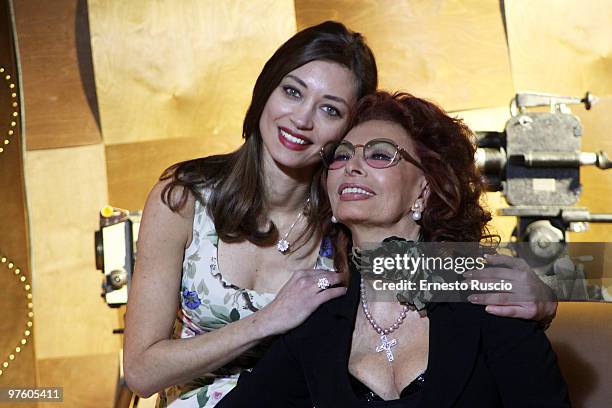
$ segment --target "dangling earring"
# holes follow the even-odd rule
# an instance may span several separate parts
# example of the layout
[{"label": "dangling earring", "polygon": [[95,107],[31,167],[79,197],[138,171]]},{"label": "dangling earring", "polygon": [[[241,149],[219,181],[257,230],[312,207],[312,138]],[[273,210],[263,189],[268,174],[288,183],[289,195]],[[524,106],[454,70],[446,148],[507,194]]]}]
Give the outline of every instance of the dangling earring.
[{"label": "dangling earring", "polygon": [[337,218],[333,215],[331,217],[331,222],[335,224],[336,223],[338,222]]},{"label": "dangling earring", "polygon": [[412,210],[411,217],[415,222],[421,220],[422,216],[420,199],[417,199],[412,207]]}]

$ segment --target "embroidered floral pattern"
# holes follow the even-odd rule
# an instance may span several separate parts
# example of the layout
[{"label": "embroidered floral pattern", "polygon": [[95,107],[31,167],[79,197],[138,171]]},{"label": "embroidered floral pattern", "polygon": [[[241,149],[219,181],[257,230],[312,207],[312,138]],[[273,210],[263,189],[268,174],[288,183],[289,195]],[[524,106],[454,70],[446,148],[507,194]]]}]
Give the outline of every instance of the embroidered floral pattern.
[{"label": "embroidered floral pattern", "polygon": [[201,305],[201,301],[196,291],[188,291],[186,288],[183,292],[183,297],[185,306],[192,310],[197,308]]},{"label": "embroidered floral pattern", "polygon": [[[218,238],[212,219],[207,215],[206,208],[196,200],[192,242],[185,252],[180,292],[181,308],[178,312],[174,327],[173,338],[188,338],[218,329],[230,323],[245,317],[262,308],[274,299],[275,294],[258,292],[238,287],[224,280],[218,264],[217,254]],[[181,385],[171,387],[159,393],[156,407],[213,407],[236,385],[239,374],[246,367],[253,367],[247,363],[255,361],[264,352],[256,347],[237,359],[240,363],[223,367],[210,374]],[[325,247],[323,243],[315,268],[333,269],[333,261],[331,257],[331,240]]]},{"label": "embroidered floral pattern", "polygon": [[333,258],[333,252],[332,243],[330,237],[326,236],[322,240],[320,248],[319,255],[319,256],[327,258]]}]

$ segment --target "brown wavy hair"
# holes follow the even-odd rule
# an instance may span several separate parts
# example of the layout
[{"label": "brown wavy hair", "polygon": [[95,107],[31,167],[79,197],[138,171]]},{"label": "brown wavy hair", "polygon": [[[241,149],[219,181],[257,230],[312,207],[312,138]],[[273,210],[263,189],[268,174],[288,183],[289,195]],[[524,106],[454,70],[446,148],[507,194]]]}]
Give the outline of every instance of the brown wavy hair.
[{"label": "brown wavy hair", "polygon": [[[171,180],[162,191],[162,200],[174,212],[184,207],[190,194],[202,203],[206,202],[208,213],[214,221],[219,238],[225,241],[239,241],[245,239],[257,245],[271,244],[279,237],[275,225],[269,222],[267,230],[260,227],[266,220],[266,192],[262,164],[263,143],[259,128],[259,120],[269,96],[288,73],[303,65],[316,60],[332,62],[342,65],[352,72],[357,83],[357,99],[376,91],[378,78],[375,59],[363,36],[349,30],[341,23],[328,21],[299,32],[282,45],[266,63],[255,84],[250,105],[245,116],[242,135],[246,142],[234,152],[191,160],[173,165],[161,175],[160,180]],[[321,205],[327,201],[326,196],[321,197],[318,185],[318,177],[315,177],[310,189],[309,210],[307,214],[308,225],[304,237],[308,237],[315,233],[321,235],[323,227]],[[202,195],[202,188],[210,188],[211,193],[206,201]]]},{"label": "brown wavy hair", "polygon": [[[473,133],[461,120],[449,116],[435,104],[407,93],[400,92],[392,94],[379,90],[376,94],[365,97],[359,101],[351,121],[349,129],[372,120],[382,120],[396,123],[403,127],[413,142],[416,154],[424,170],[424,174],[429,186],[429,192],[420,223],[423,240],[427,242],[470,242],[495,241],[496,236],[489,233],[487,225],[492,215],[480,205],[480,197],[484,190],[484,184],[474,160],[475,146]],[[341,267],[346,261],[346,255],[350,247],[350,231],[342,225],[334,225],[330,233],[337,258],[336,267]],[[326,173],[321,176],[321,189],[324,185]]]}]

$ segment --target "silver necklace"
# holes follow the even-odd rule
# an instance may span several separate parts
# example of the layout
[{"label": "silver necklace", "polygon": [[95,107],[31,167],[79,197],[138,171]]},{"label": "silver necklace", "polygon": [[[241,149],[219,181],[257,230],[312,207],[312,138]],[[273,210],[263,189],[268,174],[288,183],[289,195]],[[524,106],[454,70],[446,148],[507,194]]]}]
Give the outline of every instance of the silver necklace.
[{"label": "silver necklace", "polygon": [[361,302],[363,311],[366,318],[370,324],[379,335],[381,344],[375,348],[376,353],[384,351],[389,362],[394,361],[394,356],[391,348],[396,346],[399,342],[395,339],[389,340],[387,336],[395,331],[403,322],[406,317],[409,310],[409,306],[403,306],[403,309],[393,325],[388,328],[381,327],[373,318],[369,310],[366,293],[366,288],[362,277],[361,279]]},{"label": "silver necklace", "polygon": [[290,243],[287,239],[289,235],[299,220],[300,220],[304,213],[304,211],[309,202],[310,198],[308,198],[305,203],[303,209],[299,213],[287,232],[281,239],[279,239],[276,246],[278,251],[284,254],[284,253],[288,251],[290,247]]}]

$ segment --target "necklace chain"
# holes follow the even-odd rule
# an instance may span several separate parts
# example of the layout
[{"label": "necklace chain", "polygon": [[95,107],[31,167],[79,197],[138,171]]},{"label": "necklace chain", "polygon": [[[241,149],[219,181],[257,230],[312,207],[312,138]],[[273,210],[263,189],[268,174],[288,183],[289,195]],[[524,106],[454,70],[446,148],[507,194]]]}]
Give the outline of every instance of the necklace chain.
[{"label": "necklace chain", "polygon": [[379,335],[381,344],[375,348],[376,353],[384,352],[389,363],[394,362],[394,355],[392,350],[398,343],[398,339],[388,339],[386,335],[393,333],[403,322],[407,315],[409,308],[408,306],[403,306],[403,309],[393,325],[388,328],[381,327],[373,318],[369,310],[367,299],[365,283],[361,277],[361,302],[363,311],[366,318],[370,324]]},{"label": "necklace chain", "polygon": [[372,316],[370,312],[367,300],[365,284],[362,277],[361,279],[361,302],[363,311],[366,318],[370,324],[379,335],[385,335],[390,334],[399,328],[399,327],[403,322],[407,315],[407,312],[410,310],[408,306],[403,306],[403,309],[400,313],[394,324],[387,328],[381,327]]},{"label": "necklace chain", "polygon": [[287,252],[290,248],[290,244],[287,239],[289,235],[295,226],[302,217],[304,213],[304,211],[308,204],[311,198],[308,198],[305,203],[303,207],[298,214],[296,218],[282,238],[278,240],[277,245],[277,250],[283,254]]}]

